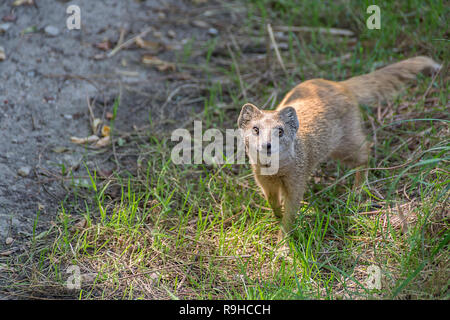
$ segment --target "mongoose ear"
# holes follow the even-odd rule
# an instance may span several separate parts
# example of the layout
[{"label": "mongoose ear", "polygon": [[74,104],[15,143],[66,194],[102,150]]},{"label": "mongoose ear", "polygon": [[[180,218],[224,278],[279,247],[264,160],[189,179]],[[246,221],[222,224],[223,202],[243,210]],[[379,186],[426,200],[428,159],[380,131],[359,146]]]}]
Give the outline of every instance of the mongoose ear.
[{"label": "mongoose ear", "polygon": [[252,104],[248,103],[247,103],[242,107],[238,120],[238,127],[242,129],[246,127],[248,123],[249,122],[257,116],[261,114],[261,112],[257,107]]},{"label": "mongoose ear", "polygon": [[299,123],[296,111],[293,107],[288,106],[284,108],[279,112],[279,116],[282,121],[283,121],[289,126],[296,132],[297,131],[299,127]]}]

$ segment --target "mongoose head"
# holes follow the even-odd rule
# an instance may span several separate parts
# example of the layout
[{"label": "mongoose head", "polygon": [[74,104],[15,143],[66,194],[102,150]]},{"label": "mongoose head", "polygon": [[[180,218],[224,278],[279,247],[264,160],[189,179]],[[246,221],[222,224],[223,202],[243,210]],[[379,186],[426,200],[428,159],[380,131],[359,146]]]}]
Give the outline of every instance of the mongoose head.
[{"label": "mongoose head", "polygon": [[247,153],[248,153],[250,158],[249,149],[253,148],[259,155],[262,154],[268,156],[277,155],[279,160],[283,160],[292,152],[297,131],[299,127],[299,123],[295,109],[291,107],[287,107],[280,110],[271,111],[267,110],[261,110],[252,104],[248,103],[243,106],[238,119],[238,126],[241,130]]}]

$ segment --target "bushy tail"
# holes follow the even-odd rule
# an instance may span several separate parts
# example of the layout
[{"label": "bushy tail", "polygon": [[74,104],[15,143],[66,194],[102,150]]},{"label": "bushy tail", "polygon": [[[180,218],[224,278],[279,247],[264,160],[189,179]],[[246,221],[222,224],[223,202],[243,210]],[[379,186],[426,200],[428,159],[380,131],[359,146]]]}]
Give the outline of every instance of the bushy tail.
[{"label": "bushy tail", "polygon": [[385,100],[393,97],[401,88],[404,83],[415,78],[418,73],[426,71],[437,71],[441,66],[430,58],[422,56],[416,57],[401,61],[364,75],[353,77],[341,83],[347,86],[351,92],[355,95],[359,103],[364,104],[368,104],[376,102],[380,100]]}]

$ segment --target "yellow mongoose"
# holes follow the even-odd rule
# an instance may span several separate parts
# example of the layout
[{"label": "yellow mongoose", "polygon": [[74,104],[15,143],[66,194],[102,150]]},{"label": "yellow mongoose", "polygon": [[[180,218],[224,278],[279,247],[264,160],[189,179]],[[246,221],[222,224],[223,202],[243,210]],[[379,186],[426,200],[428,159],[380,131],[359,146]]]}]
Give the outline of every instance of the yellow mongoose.
[{"label": "yellow mongoose", "polygon": [[[318,79],[308,80],[290,90],[274,111],[262,110],[248,103],[243,106],[238,120],[238,126],[241,130],[247,153],[251,157],[248,150],[251,138],[257,137],[256,150],[269,155],[278,153],[278,171],[272,174],[261,174],[261,168],[268,165],[257,160],[252,166],[255,179],[272,208],[276,216],[281,218],[281,237],[292,231],[294,220],[305,190],[307,179],[317,164],[329,158],[338,159],[353,167],[367,165],[369,149],[362,127],[362,123],[358,103],[368,104],[391,97],[399,90],[402,83],[414,78],[419,73],[426,70],[436,71],[440,66],[430,58],[420,56],[396,63],[370,73],[339,82]],[[278,140],[276,149],[270,145],[275,136]],[[355,185],[361,184],[361,177],[357,174],[355,178]]]}]

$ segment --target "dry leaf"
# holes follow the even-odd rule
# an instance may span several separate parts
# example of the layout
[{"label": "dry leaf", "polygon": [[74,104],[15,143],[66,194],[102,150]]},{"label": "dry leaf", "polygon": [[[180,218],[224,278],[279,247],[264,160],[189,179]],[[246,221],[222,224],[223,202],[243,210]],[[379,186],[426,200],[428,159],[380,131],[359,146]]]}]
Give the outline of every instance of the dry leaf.
[{"label": "dry leaf", "polygon": [[146,64],[147,65],[154,66],[160,71],[165,71],[169,70],[174,72],[176,68],[174,63],[164,61],[154,56],[148,55],[144,55],[142,58],[142,63]]},{"label": "dry leaf", "polygon": [[99,141],[99,137],[95,135],[91,135],[91,136],[83,138],[73,137],[70,138],[71,142],[77,144],[93,143],[94,142]]},{"label": "dry leaf", "polygon": [[5,22],[14,22],[18,19],[17,18],[14,14],[8,14],[10,15],[6,15],[1,19]]},{"label": "dry leaf", "polygon": [[207,22],[200,20],[193,20],[191,23],[193,26],[201,28],[209,28],[209,24]]},{"label": "dry leaf", "polygon": [[112,120],[114,116],[113,113],[109,112],[106,112],[106,119],[111,120]]},{"label": "dry leaf", "polygon": [[14,6],[29,5],[34,5],[34,0],[17,0],[15,1],[14,1],[12,5]]},{"label": "dry leaf", "polygon": [[103,137],[106,137],[110,135],[110,127],[108,125],[104,125],[102,128],[101,133]]},{"label": "dry leaf", "polygon": [[0,251],[0,256],[8,256],[15,252],[17,250],[9,250],[1,252]]},{"label": "dry leaf", "polygon": [[98,130],[99,125],[102,123],[102,120],[98,118],[94,118],[93,122],[92,123],[92,129],[94,134],[96,134]]},{"label": "dry leaf", "polygon": [[6,59],[6,55],[3,47],[0,46],[0,61],[4,61]]},{"label": "dry leaf", "polygon": [[97,142],[94,146],[94,147],[99,148],[104,147],[110,144],[111,141],[110,136],[106,136],[104,137],[97,141]]},{"label": "dry leaf", "polygon": [[174,30],[169,30],[167,33],[167,35],[171,38],[175,38],[176,36],[176,34]]},{"label": "dry leaf", "polygon": [[135,40],[136,44],[141,48],[147,49],[149,50],[158,51],[160,48],[161,50],[161,44],[157,42],[149,41],[142,39],[141,37],[137,37]]},{"label": "dry leaf", "polygon": [[53,152],[58,153],[63,153],[71,150],[65,147],[56,147],[52,149]]},{"label": "dry leaf", "polygon": [[111,49],[112,47],[112,45],[110,41],[109,40],[105,40],[103,41],[95,44],[95,47],[101,50],[107,51]]}]

